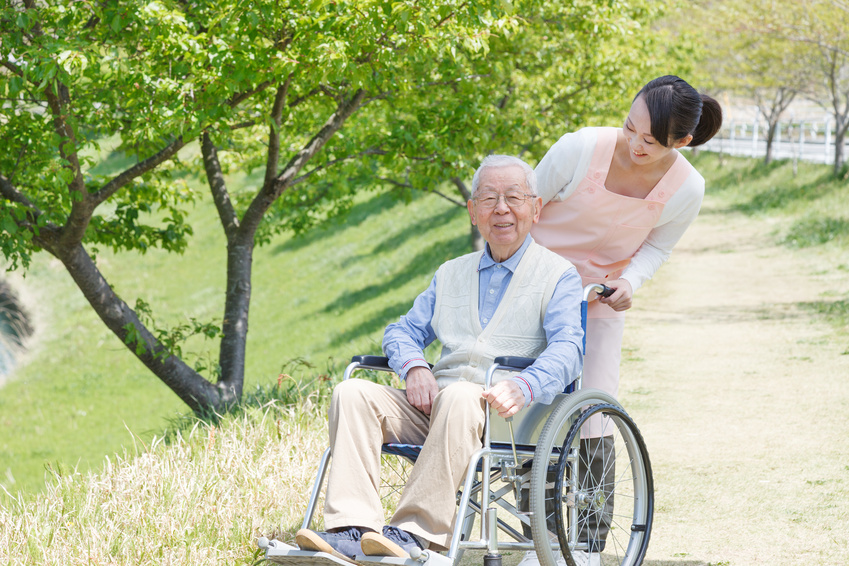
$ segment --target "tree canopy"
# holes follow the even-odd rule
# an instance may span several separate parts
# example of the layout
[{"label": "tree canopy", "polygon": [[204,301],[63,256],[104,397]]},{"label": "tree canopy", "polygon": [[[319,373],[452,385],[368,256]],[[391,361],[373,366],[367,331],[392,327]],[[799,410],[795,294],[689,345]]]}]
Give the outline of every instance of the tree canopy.
[{"label": "tree canopy", "polygon": [[[273,0],[125,0],[93,4],[66,0],[10,0],[0,11],[0,97],[0,246],[11,268],[26,268],[33,254],[43,250],[60,260],[99,317],[145,365],[195,411],[224,408],[241,397],[251,290],[252,250],[280,230],[305,230],[316,218],[347,207],[353,194],[365,187],[435,190],[452,179],[459,189],[486,152],[537,152],[568,128],[627,106],[637,89],[669,61],[669,49],[648,25],[658,15],[656,3],[645,0],[599,3],[589,0],[563,2],[486,0],[387,1]],[[227,241],[227,284],[222,326],[197,321],[179,332],[154,330],[144,301],[130,307],[112,288],[96,264],[96,249],[186,252],[193,229],[186,221],[186,206],[204,196],[184,180],[187,174],[205,179]],[[220,339],[219,366],[207,377],[183,360],[175,343],[188,331]],[[99,175],[94,155],[106,139],[136,161],[115,175]],[[227,186],[230,171],[258,172],[256,185]],[[181,150],[197,141],[199,157]]]}]

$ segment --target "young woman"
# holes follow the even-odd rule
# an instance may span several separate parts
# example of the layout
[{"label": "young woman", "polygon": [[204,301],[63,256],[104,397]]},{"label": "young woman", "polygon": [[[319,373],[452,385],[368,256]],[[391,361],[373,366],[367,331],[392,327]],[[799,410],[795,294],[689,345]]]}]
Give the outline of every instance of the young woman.
[{"label": "young woman", "polygon": [[651,81],[637,94],[622,128],[587,128],[565,135],[553,145],[536,168],[540,195],[545,203],[539,223],[532,229],[533,239],[573,262],[585,284],[601,282],[616,290],[611,296],[591,302],[588,315],[587,352],[584,361],[583,385],[616,395],[618,390],[620,353],[625,311],[631,307],[632,295],[659,268],[698,213],[704,193],[704,179],[676,149],[704,144],[719,130],[722,120],[721,108],[713,98],[700,94],[684,80],[674,76],[663,76]]},{"label": "young woman", "polygon": [[[704,193],[704,179],[677,150],[700,145],[712,138],[721,127],[722,113],[718,103],[675,76],[663,76],[649,82],[636,96],[622,128],[586,128],[565,135],[551,147],[537,167],[538,193],[545,203],[538,223],[530,230],[534,240],[574,263],[584,283],[603,283],[615,290],[611,296],[592,301],[588,312],[586,353],[584,357],[583,385],[617,395],[625,310],[631,307],[633,293],[661,266],[699,211]],[[580,475],[607,491],[614,483],[612,459],[615,454],[603,420],[594,416],[582,429]],[[583,518],[578,542],[585,550],[571,553],[578,566],[599,564],[612,518],[614,493],[610,492],[602,509]],[[539,566],[535,552],[528,552],[518,566]]]}]

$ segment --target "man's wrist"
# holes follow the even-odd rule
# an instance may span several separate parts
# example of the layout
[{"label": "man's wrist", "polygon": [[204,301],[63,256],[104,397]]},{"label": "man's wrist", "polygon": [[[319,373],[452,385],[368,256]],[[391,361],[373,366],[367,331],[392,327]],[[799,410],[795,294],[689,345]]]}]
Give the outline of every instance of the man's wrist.
[{"label": "man's wrist", "polygon": [[528,381],[521,375],[515,375],[512,380],[518,385],[522,392],[524,396],[525,400],[525,408],[532,403],[534,398],[533,392]]},{"label": "man's wrist", "polygon": [[421,358],[414,358],[409,360],[403,365],[399,374],[400,379],[406,380],[407,376],[412,369],[418,367],[429,368],[429,364],[425,359]]}]

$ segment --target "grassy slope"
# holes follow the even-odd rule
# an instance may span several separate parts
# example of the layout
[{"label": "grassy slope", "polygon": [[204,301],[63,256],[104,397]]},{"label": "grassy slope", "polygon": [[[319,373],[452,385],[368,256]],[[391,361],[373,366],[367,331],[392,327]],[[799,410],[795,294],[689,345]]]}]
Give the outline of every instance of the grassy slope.
[{"label": "grassy slope", "polygon": [[[466,251],[467,219],[462,211],[436,198],[421,198],[406,206],[384,197],[362,197],[345,223],[328,225],[299,239],[281,237],[256,252],[246,384],[248,388],[274,382],[282,370],[305,380],[322,373],[335,372],[353,354],[378,351],[383,325],[406,310],[441,261]],[[22,285],[30,305],[36,310],[39,338],[26,366],[0,392],[0,483],[8,489],[33,491],[42,487],[44,464],[99,468],[106,456],[133,442],[128,430],[146,440],[167,425],[169,417],[184,413],[184,407],[168,389],[146,371],[101,324],[60,267],[42,256]],[[794,178],[789,162],[765,167],[751,160],[726,158],[721,167],[717,155],[704,153],[695,158],[714,198],[732,210],[769,217],[777,239],[786,240],[790,247],[807,246],[802,253],[823,253],[845,258],[835,263],[835,270],[849,271],[845,251],[849,246],[847,182],[828,177],[828,167],[802,164]],[[174,325],[186,316],[220,319],[223,299],[223,239],[211,206],[200,204],[190,218],[196,234],[186,256],[172,256],[154,250],[145,256],[100,254],[100,265],[130,304],[141,294],[159,317]],[[849,299],[836,297],[804,306],[827,315],[840,331],[849,332]],[[300,358],[316,365],[312,369],[287,362]]]},{"label": "grassy slope", "polygon": [[[246,389],[275,382],[281,370],[303,380],[342,368],[353,354],[379,352],[383,326],[407,310],[442,261],[468,251],[468,217],[462,210],[436,197],[417,198],[409,206],[385,196],[363,195],[343,224],[329,223],[302,238],[280,237],[255,253]],[[145,440],[168,425],[168,419],[185,412],[185,406],[157,379],[149,373],[99,321],[59,264],[46,256],[38,257],[29,275],[18,285],[37,317],[38,343],[25,364],[0,391],[0,483],[10,490],[36,491],[42,487],[45,463],[54,467],[100,467],[106,456],[133,442],[129,431]],[[172,325],[185,321],[188,316],[220,319],[223,308],[224,242],[213,207],[200,203],[189,218],[195,232],[188,252],[181,257],[154,250],[145,255],[100,253],[98,264],[129,305],[139,296],[150,303],[158,323]],[[214,343],[193,345],[215,355]],[[315,365],[314,369],[288,361],[299,359]]]},{"label": "grassy slope", "polygon": [[172,437],[168,444],[160,441],[135,453],[109,458],[101,474],[67,474],[50,479],[39,498],[17,498],[0,507],[0,556],[4,564],[104,564],[132,566],[174,564],[193,566],[216,564],[255,565],[258,552],[254,537],[266,533],[290,541],[302,518],[314,477],[314,465],[323,450],[326,432],[321,415],[314,409],[305,411],[272,403],[261,409],[249,409],[244,415],[228,418],[217,427],[199,426]]}]

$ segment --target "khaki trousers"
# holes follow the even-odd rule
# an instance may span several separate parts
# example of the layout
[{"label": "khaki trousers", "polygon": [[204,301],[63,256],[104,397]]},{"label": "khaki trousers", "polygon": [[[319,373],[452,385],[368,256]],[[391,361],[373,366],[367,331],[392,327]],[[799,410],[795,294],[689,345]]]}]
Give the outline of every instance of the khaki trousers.
[{"label": "khaki trousers", "polygon": [[428,541],[432,549],[443,550],[449,547],[455,518],[456,492],[463,482],[470,457],[480,448],[485,418],[481,386],[467,382],[458,382],[445,387],[435,397],[430,418],[407,403],[405,391],[359,379],[348,379],[334,388],[329,414],[329,428],[332,460],[328,478],[324,514],[326,529],[355,526],[381,531],[385,521],[379,495],[381,447],[384,443],[423,444],[422,452],[412,470],[396,511],[388,524],[410,532]]}]

